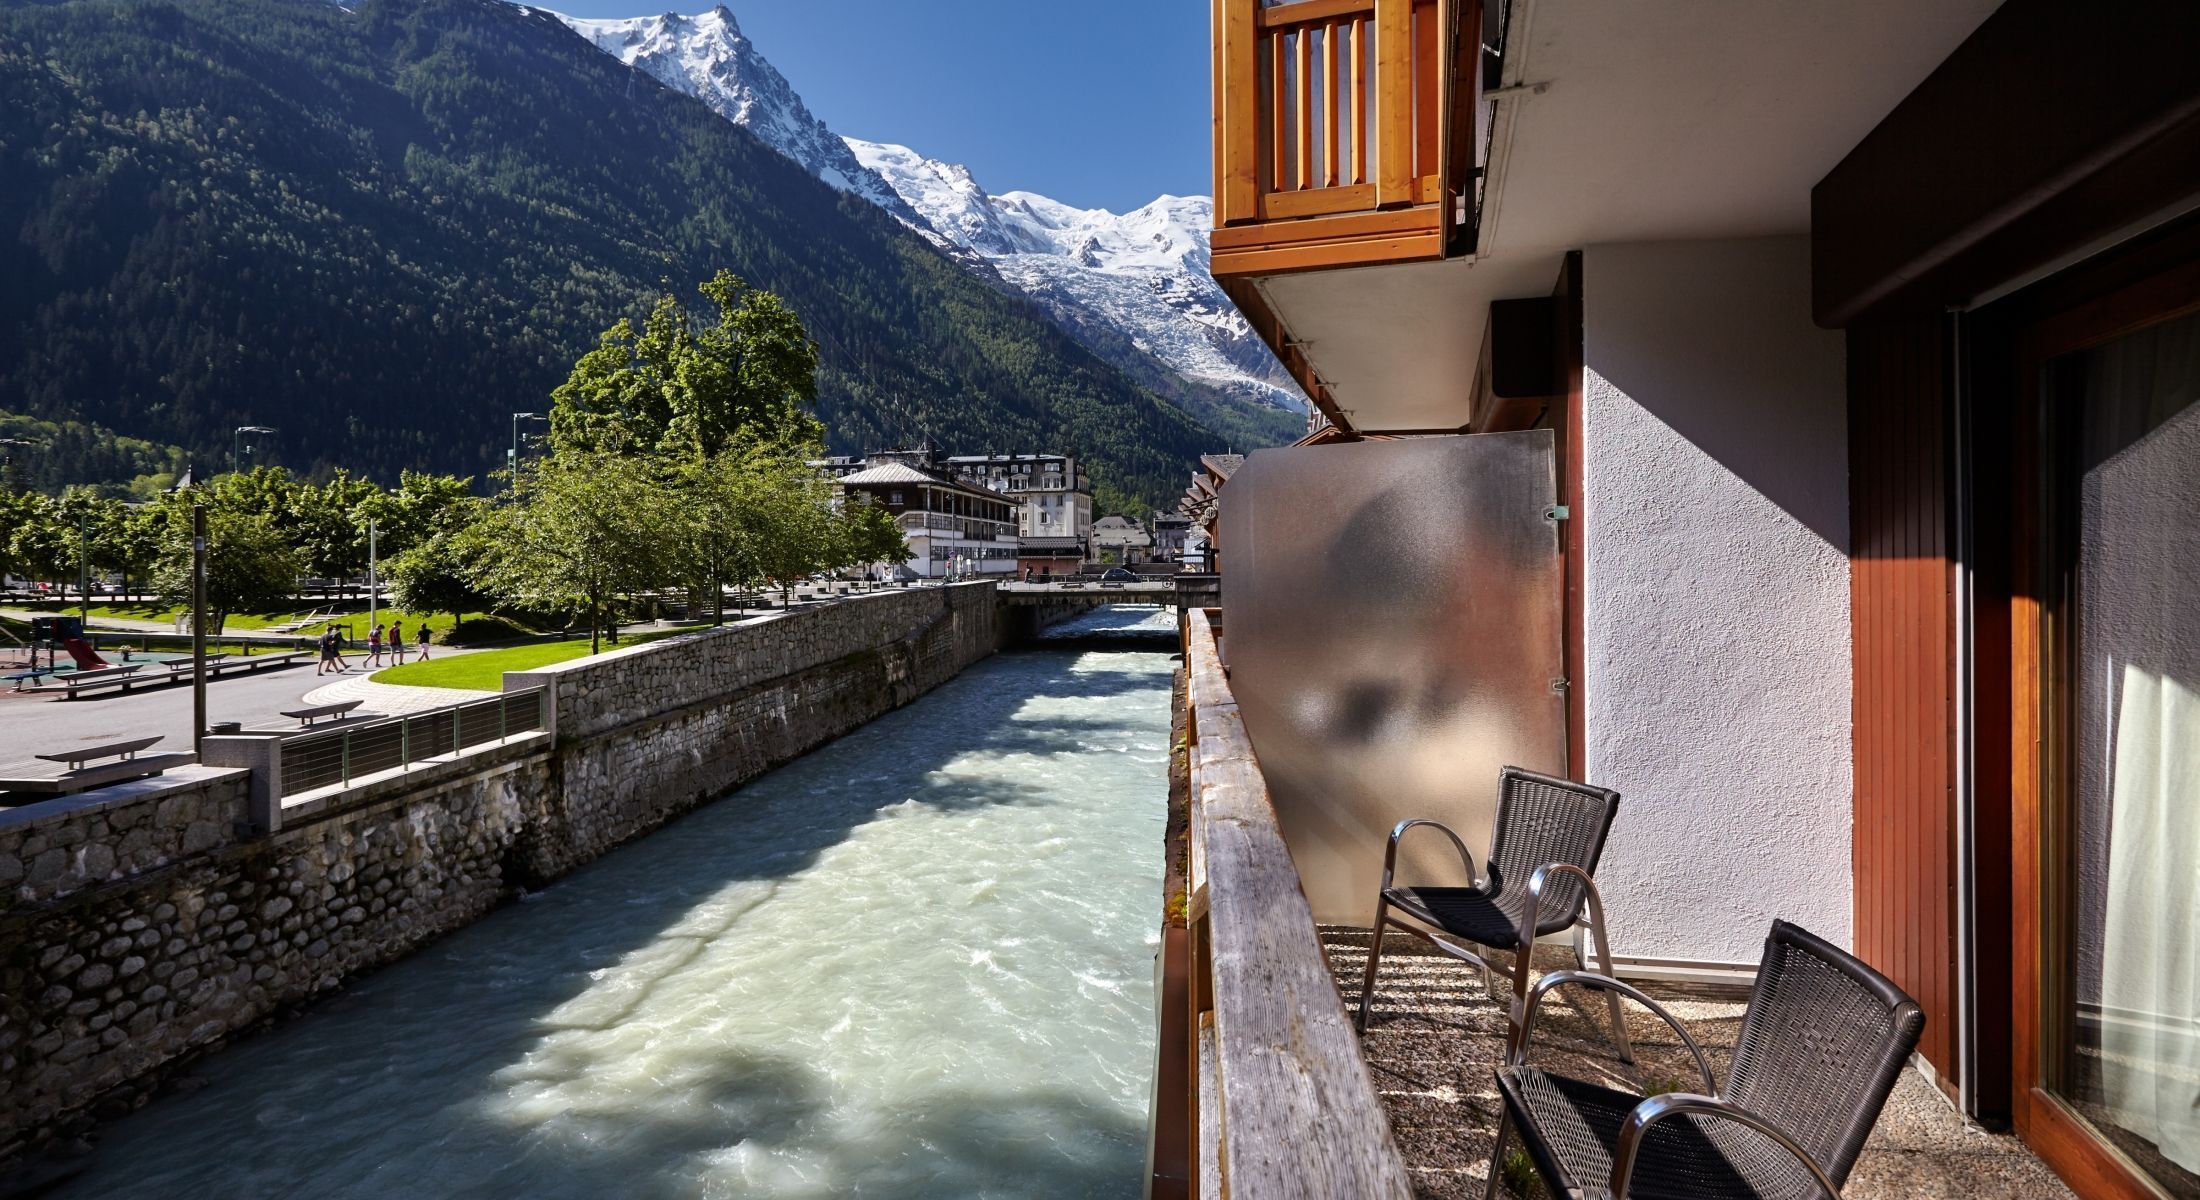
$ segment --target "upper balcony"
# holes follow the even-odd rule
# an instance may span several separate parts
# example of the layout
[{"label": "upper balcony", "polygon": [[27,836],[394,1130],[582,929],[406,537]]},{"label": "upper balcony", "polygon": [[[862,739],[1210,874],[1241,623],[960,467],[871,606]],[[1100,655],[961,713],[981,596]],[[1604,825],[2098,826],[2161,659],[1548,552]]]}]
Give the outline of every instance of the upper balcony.
[{"label": "upper balcony", "polygon": [[1212,238],[1212,272],[1220,280],[1307,270],[1437,260],[1458,251],[1469,216],[1477,122],[1480,4],[1473,0],[1214,0],[1216,229]]}]

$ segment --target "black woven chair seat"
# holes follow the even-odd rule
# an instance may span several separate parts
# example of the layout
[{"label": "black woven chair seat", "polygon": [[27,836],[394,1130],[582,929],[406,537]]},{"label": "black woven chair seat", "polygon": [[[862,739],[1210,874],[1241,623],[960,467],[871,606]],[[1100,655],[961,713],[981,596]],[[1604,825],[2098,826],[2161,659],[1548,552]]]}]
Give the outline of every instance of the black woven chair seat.
[{"label": "black woven chair seat", "polygon": [[[1477,944],[1503,950],[1516,949],[1523,941],[1528,893],[1523,885],[1490,893],[1468,887],[1392,887],[1382,895],[1393,906],[1430,925]],[[1538,937],[1562,931],[1574,922],[1574,912],[1557,906],[1547,907],[1538,923]]]},{"label": "black woven chair seat", "polygon": [[[1806,1169],[1771,1140],[1736,1122],[1679,1115],[1652,1127],[1642,1146],[1629,1192],[1631,1200],[1808,1200],[1823,1194]],[[1544,1072],[1529,1065],[1500,1069],[1497,1083],[1515,1128],[1545,1181],[1602,1196],[1610,1185],[1621,1126],[1643,1097]]]}]

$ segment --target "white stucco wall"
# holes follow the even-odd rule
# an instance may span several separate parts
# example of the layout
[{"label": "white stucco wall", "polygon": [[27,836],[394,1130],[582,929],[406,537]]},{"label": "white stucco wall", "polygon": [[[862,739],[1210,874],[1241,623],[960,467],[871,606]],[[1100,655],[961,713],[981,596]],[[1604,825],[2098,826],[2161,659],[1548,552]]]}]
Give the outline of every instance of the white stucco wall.
[{"label": "white stucco wall", "polygon": [[1788,918],[1841,945],[1850,943],[1851,675],[1843,335],[1816,329],[1810,319],[1808,241],[1802,237],[1592,246],[1584,254],[1586,776],[1625,795],[1600,873],[1618,955],[1754,963],[1771,918]]}]

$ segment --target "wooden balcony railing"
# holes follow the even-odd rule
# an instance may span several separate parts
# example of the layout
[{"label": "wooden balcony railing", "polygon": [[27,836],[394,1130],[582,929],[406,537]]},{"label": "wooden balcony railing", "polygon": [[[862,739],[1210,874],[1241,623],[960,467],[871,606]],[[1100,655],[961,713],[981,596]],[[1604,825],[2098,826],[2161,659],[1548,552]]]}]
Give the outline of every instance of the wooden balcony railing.
[{"label": "wooden balcony railing", "polygon": [[1455,63],[1465,62],[1470,88],[1480,53],[1458,54],[1461,11],[1470,34],[1480,27],[1477,0],[1214,0],[1216,228],[1211,267],[1217,277],[1439,258],[1447,252],[1459,185],[1449,154]]},{"label": "wooden balcony railing", "polygon": [[1412,1190],[1370,1073],[1330,972],[1311,913],[1225,675],[1214,622],[1205,609],[1187,613],[1186,640],[1190,814],[1188,1056],[1194,1085],[1196,1194],[1202,1198],[1339,1197],[1406,1200]]}]

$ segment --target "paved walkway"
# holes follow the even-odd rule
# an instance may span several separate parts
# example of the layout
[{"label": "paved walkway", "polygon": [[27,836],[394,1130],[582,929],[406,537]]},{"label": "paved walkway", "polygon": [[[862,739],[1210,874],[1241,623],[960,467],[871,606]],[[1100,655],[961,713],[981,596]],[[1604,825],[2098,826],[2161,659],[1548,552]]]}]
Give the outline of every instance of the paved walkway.
[{"label": "paved walkway", "polygon": [[348,674],[306,693],[302,700],[306,705],[315,706],[354,700],[361,700],[361,710],[384,715],[397,715],[444,707],[498,694],[494,692],[466,689],[394,685],[376,682],[366,674]]},{"label": "paved walkway", "polygon": [[[1505,1006],[1489,998],[1479,971],[1438,954],[1405,935],[1390,935],[1364,1049],[1419,1197],[1481,1199],[1499,1110],[1493,1072],[1503,1053]],[[1933,1086],[1912,1069],[1904,1072],[1843,1192],[1845,1200],[1983,1200],[2064,1200],[2074,1195],[2014,1137],[1968,1125]],[[1698,1078],[1681,1043],[1652,1014],[1632,1005],[1626,1014],[1639,1065],[1629,1069],[1609,1055],[1603,1005],[1585,1011],[1575,1002],[1562,1002],[1539,1017],[1533,1061],[1575,1076],[1633,1090],[1691,1090],[1682,1084]],[[1644,989],[1666,1004],[1700,1041],[1722,1079],[1735,1042],[1746,1000],[1733,989],[1651,985]],[[1356,1010],[1368,941],[1366,929],[1330,926],[1320,931],[1342,996]],[[1554,965],[1573,966],[1563,950]]]}]

